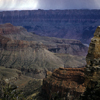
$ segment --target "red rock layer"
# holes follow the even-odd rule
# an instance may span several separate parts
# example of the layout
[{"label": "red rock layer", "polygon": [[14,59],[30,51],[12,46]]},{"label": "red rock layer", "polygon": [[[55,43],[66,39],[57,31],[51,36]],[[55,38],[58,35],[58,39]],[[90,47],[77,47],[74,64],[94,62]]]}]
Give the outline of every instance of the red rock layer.
[{"label": "red rock layer", "polygon": [[[50,100],[51,100],[51,99],[53,95],[53,94],[57,93],[55,94],[61,95],[61,97],[65,97],[70,100],[74,100],[76,98],[80,96],[80,94],[81,94],[85,91],[84,80],[85,80],[84,73],[84,68],[61,68],[54,70],[55,71],[51,74],[50,72],[51,75],[48,74],[50,73],[47,73],[49,77],[45,78],[43,81],[43,89],[48,95]],[[72,99],[69,99],[70,98]]]},{"label": "red rock layer", "polygon": [[8,38],[1,35],[0,36],[0,49],[13,50],[17,50],[24,49],[29,47],[36,48],[43,47],[44,49],[44,45],[42,44],[37,43],[34,41],[32,41],[28,42],[30,41],[18,40],[12,40]]},{"label": "red rock layer", "polygon": [[16,27],[9,23],[4,24],[0,25],[0,35],[4,35],[7,34],[5,35],[9,34],[16,33],[20,32],[20,28]]}]

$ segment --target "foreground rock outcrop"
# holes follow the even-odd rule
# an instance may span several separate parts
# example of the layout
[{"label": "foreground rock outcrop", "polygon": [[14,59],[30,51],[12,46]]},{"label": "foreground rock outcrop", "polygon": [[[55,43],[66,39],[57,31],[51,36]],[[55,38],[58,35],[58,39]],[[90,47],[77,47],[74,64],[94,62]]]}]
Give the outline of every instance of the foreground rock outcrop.
[{"label": "foreground rock outcrop", "polygon": [[100,26],[98,26],[94,34],[94,36],[91,40],[91,41],[88,52],[86,59],[87,63],[87,67],[90,69],[91,68],[99,68],[100,62]]},{"label": "foreground rock outcrop", "polygon": [[70,100],[74,100],[80,96],[85,90],[84,81],[85,80],[84,73],[84,68],[58,68],[60,69],[56,69],[52,72],[54,73],[48,72],[47,71],[47,76],[43,81],[43,86],[42,88],[44,93],[47,93],[49,100],[53,100],[52,99],[56,100],[56,98],[64,98]]},{"label": "foreground rock outcrop", "polygon": [[46,77],[43,81],[43,90],[46,94],[47,93],[49,99],[52,100],[52,99],[56,100],[56,98],[63,98],[62,100],[94,100],[100,100],[100,26],[98,26],[94,34],[94,36],[91,40],[91,41],[86,59],[87,64],[85,68],[61,68],[54,70],[54,72],[53,73],[47,72],[47,76]]},{"label": "foreground rock outcrop", "polygon": [[83,97],[82,95],[81,100],[100,100],[100,26],[98,26],[94,34],[94,36],[91,40],[91,41],[88,52],[86,59],[86,61],[87,63],[85,72],[86,78],[85,84],[87,85],[86,92],[85,90]]},{"label": "foreground rock outcrop", "polygon": [[86,74],[89,79],[89,76],[91,81],[91,79],[95,80],[93,79],[98,79],[99,78],[100,68],[100,26],[98,26],[94,34],[94,36],[91,40],[91,42],[89,48],[88,53],[86,57],[86,63],[87,61],[86,70]]}]

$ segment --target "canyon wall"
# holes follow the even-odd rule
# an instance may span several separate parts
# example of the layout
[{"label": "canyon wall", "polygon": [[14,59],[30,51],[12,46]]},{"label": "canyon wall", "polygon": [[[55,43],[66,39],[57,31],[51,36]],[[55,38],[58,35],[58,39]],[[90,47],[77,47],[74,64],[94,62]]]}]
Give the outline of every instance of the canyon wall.
[{"label": "canyon wall", "polygon": [[98,10],[27,10],[25,11],[6,11],[0,12],[0,22],[1,24],[5,23],[9,23],[9,22],[13,24],[14,25],[18,26],[22,26],[26,28],[27,28],[28,31],[35,32],[37,34],[44,36],[58,37],[62,38],[71,39],[76,39],[81,40],[81,42],[89,44],[91,37],[93,37],[93,34],[96,28],[99,24],[100,20],[100,11]]}]

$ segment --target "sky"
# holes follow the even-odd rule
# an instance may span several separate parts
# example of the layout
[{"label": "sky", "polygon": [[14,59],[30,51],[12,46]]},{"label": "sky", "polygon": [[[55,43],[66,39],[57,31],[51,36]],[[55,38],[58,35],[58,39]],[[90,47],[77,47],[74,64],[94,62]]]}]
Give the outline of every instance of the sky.
[{"label": "sky", "polygon": [[29,10],[44,9],[46,10],[51,9],[100,9],[100,0],[0,0],[0,11],[7,10]]}]

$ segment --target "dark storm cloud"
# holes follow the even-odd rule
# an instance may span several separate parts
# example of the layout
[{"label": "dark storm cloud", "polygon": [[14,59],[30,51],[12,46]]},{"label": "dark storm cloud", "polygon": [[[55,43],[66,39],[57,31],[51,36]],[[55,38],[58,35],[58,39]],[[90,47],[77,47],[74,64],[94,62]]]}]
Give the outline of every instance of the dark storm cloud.
[{"label": "dark storm cloud", "polygon": [[100,0],[0,0],[0,10],[18,10],[31,9],[29,10],[34,9],[100,9]]}]

